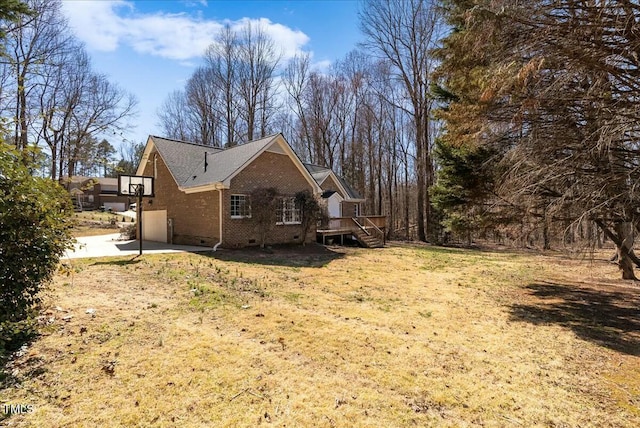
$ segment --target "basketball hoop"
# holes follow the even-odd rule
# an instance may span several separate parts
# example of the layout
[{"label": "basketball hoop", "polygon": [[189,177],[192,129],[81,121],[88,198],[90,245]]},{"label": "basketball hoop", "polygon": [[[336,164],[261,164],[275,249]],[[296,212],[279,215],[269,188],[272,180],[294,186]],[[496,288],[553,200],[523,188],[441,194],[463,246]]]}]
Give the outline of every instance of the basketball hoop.
[{"label": "basketball hoop", "polygon": [[145,187],[144,184],[129,183],[129,194],[137,196],[144,195],[144,191]]},{"label": "basketball hoop", "polygon": [[142,218],[143,208],[142,197],[154,197],[154,178],[152,177],[129,175],[118,175],[118,196],[134,196],[138,198],[138,201],[136,209],[137,215],[139,246],[139,255],[142,255],[142,245],[143,237]]}]

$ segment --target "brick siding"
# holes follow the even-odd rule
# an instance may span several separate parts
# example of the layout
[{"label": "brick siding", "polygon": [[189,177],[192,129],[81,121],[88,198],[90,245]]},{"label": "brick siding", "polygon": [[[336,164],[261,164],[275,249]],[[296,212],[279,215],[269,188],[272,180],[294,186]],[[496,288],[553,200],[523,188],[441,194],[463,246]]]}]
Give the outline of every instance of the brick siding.
[{"label": "brick siding", "polygon": [[[219,242],[218,208],[219,194],[216,190],[189,194],[180,191],[160,155],[156,155],[155,198],[145,198],[143,210],[167,210],[167,218],[173,222],[173,236],[168,238],[170,243],[181,244],[212,246]],[[260,234],[251,219],[230,219],[230,194],[249,194],[254,190],[261,187],[275,187],[280,195],[292,196],[299,191],[306,189],[312,191],[312,187],[287,155],[264,152],[231,180],[231,188],[223,191],[223,247],[234,248],[260,244]],[[301,225],[273,225],[267,236],[267,244],[275,244],[300,242]],[[156,153],[154,148],[144,169],[143,175],[154,176],[154,160]],[[306,237],[307,242],[315,240],[315,228]]]},{"label": "brick siding", "polygon": [[[284,196],[293,196],[298,192],[304,190],[313,190],[303,175],[288,156],[267,151],[263,153],[231,180],[230,190],[225,190],[223,198],[224,204],[224,217],[223,246],[234,247],[240,247],[260,244],[260,234],[255,224],[249,219],[230,219],[230,194],[249,194],[257,188],[272,187],[276,188],[279,195]],[[301,225],[273,225],[267,233],[266,244],[276,244],[300,242]],[[315,240],[315,230],[306,237],[307,242]]]}]

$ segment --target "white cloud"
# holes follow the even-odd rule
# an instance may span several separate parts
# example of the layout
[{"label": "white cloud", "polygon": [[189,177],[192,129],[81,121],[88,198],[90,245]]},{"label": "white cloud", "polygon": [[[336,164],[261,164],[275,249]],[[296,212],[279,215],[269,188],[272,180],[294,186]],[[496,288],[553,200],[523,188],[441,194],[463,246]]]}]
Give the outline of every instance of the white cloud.
[{"label": "white cloud", "polygon": [[321,60],[311,64],[311,68],[312,70],[322,74],[327,74],[333,65],[333,62],[329,60]]},{"label": "white cloud", "polygon": [[236,31],[240,31],[249,22],[257,28],[264,30],[273,40],[277,48],[281,49],[283,57],[286,60],[291,58],[301,52],[303,46],[309,42],[309,37],[301,31],[295,31],[281,24],[271,22],[268,18],[250,19],[244,18],[234,22],[230,22],[231,27]]},{"label": "white cloud", "polygon": [[90,48],[102,51],[112,51],[117,49],[121,36],[122,32],[126,30],[123,26],[123,23],[116,14],[114,10],[125,8],[131,9],[133,6],[125,1],[121,0],[108,2],[80,1],[66,1],[62,3],[62,9],[79,38],[87,44]]},{"label": "white cloud", "polygon": [[[201,14],[195,16],[184,13],[176,14],[161,13],[143,14],[137,13],[133,3],[122,0],[112,1],[63,1],[63,10],[79,38],[84,42],[90,50],[105,51],[114,51],[123,45],[127,45],[137,52],[175,60],[184,61],[201,56],[208,45],[212,43],[215,34],[228,22],[233,28],[239,27],[248,21],[248,17],[234,22],[202,19]],[[251,19],[251,22],[261,26],[273,39],[276,45],[282,52],[285,60],[300,52],[305,44],[309,42],[309,37],[302,32],[271,21],[267,18]]]},{"label": "white cloud", "polygon": [[222,28],[222,24],[211,21],[195,21],[187,15],[157,15],[144,16],[128,19],[127,31],[122,36],[123,42],[128,44],[137,52],[171,59],[184,60],[201,56],[207,47],[213,40],[213,35]]}]

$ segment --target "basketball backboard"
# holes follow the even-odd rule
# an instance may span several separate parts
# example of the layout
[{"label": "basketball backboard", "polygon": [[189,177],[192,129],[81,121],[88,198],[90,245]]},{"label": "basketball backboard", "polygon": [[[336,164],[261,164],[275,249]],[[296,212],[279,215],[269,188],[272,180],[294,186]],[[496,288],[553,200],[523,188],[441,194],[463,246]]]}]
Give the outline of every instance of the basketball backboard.
[{"label": "basketball backboard", "polygon": [[118,175],[118,196],[139,196],[138,192],[141,192],[141,196],[150,197],[154,197],[154,178],[152,177],[131,175]]}]

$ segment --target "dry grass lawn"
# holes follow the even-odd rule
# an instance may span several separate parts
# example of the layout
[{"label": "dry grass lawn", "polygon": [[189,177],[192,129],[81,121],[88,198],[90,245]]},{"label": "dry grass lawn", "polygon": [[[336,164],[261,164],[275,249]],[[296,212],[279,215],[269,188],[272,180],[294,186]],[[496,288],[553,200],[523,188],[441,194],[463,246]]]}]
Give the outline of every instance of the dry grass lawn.
[{"label": "dry grass lawn", "polygon": [[77,237],[92,236],[116,233],[120,231],[120,227],[117,223],[129,225],[134,225],[133,220],[127,216],[116,215],[115,213],[95,211],[74,212],[73,221],[74,219],[73,235]]},{"label": "dry grass lawn", "polygon": [[580,260],[562,256],[473,251],[393,244],[384,249],[322,248],[228,251],[206,254],[148,255],[133,260],[122,258],[74,260],[71,273],[58,275],[49,294],[43,334],[10,363],[0,393],[2,403],[34,405],[34,412],[7,417],[0,425],[23,427],[111,426],[170,427],[246,426],[331,427],[477,426],[640,427],[640,287],[617,280],[616,267],[602,260]]}]

